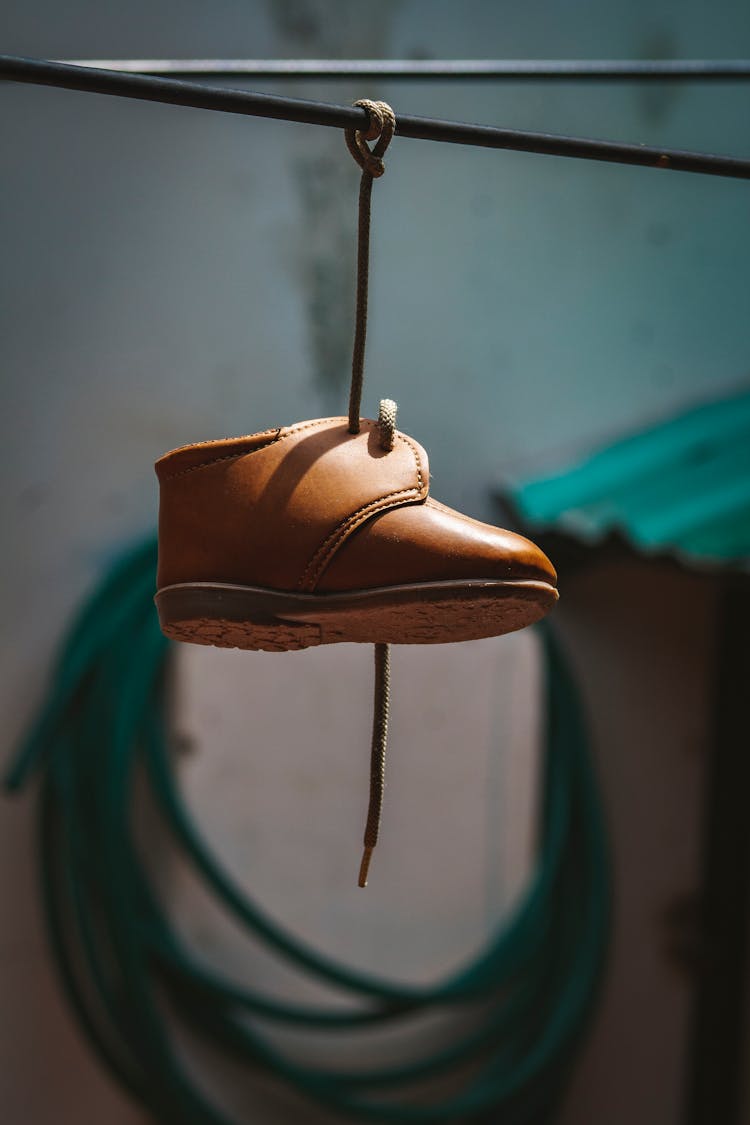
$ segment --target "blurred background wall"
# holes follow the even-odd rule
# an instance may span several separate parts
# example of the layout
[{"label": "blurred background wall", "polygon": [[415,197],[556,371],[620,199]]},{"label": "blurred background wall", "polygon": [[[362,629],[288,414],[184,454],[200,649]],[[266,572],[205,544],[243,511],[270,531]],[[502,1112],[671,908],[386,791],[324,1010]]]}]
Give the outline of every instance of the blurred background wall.
[{"label": "blurred background wall", "polygon": [[[0,91],[3,137],[2,292],[3,466],[2,704],[8,751],[39,703],[53,649],[71,610],[116,551],[156,524],[155,458],[175,445],[344,411],[352,329],[356,171],[338,131],[9,84]],[[435,496],[481,518],[494,518],[492,495],[501,480],[563,462],[598,443],[748,380],[747,186],[739,182],[396,139],[375,192],[370,334],[365,391],[367,413],[387,394],[399,400],[399,425],[429,448]],[[686,987],[659,952],[658,912],[694,879],[696,826],[710,607],[698,591],[667,592],[626,575],[617,592],[573,589],[561,609],[594,722],[624,885],[638,888],[650,857],[656,885],[627,909],[632,928],[615,940],[640,955],[617,977],[571,1097],[567,1120],[669,1125],[678,1119]],[[7,5],[2,18],[4,52],[41,57],[734,57],[748,54],[750,9],[738,3],[663,2],[495,4],[385,0],[376,9],[340,1],[93,3]],[[734,154],[748,151],[747,92],[734,84],[629,86],[255,82],[253,87],[338,102],[381,96],[406,113]],[[141,1120],[94,1068],[63,1006],[48,967],[35,899],[30,807],[22,802],[2,808],[2,1099],[13,1125]],[[501,798],[483,817],[449,879],[414,911],[429,933],[452,896],[474,894],[472,921],[434,954],[448,960],[480,939],[506,906],[528,859],[529,807]],[[484,792],[488,747],[497,747],[499,775],[529,789],[534,755],[513,775],[511,756],[534,741],[535,699],[512,688],[534,670],[533,642],[511,637],[492,652],[498,679],[471,696],[472,655],[434,672],[463,685],[464,743],[482,748],[466,797]],[[185,678],[196,685],[186,722],[207,762],[212,740],[198,717],[226,682],[226,664],[203,652],[183,655]],[[632,626],[634,604],[664,623],[662,692],[643,710],[642,634]],[[501,817],[508,840],[504,888],[459,884]],[[221,773],[192,766],[191,797],[212,824],[220,823]],[[366,754],[369,652],[355,654],[361,687],[350,705],[362,728],[353,745]],[[243,854],[243,817],[235,813],[224,838],[227,854]],[[309,675],[336,676],[328,655],[308,654]],[[345,946],[363,938],[351,911],[337,927]],[[615,622],[616,665],[597,631],[606,618]],[[295,790],[279,784],[280,808],[293,818]],[[230,730],[245,720],[249,700],[238,691]],[[492,698],[493,739],[469,716],[486,713]],[[412,712],[404,712],[400,752],[407,753]],[[686,634],[683,607],[690,596],[698,607]],[[376,897],[367,910],[384,918],[389,903]],[[230,761],[235,786],[247,759]],[[440,757],[449,771],[453,750],[446,740]]]}]

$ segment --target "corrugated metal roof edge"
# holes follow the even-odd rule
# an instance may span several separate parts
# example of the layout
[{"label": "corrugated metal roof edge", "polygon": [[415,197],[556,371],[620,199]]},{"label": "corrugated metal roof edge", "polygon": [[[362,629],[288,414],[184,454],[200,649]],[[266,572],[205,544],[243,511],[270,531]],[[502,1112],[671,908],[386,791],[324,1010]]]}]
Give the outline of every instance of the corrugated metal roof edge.
[{"label": "corrugated metal roof edge", "polygon": [[690,567],[750,569],[750,390],[743,390],[694,407],[646,431],[630,435],[595,452],[563,472],[509,486],[505,491],[524,524],[535,530],[555,529],[594,546],[616,533],[645,555],[671,555]]}]

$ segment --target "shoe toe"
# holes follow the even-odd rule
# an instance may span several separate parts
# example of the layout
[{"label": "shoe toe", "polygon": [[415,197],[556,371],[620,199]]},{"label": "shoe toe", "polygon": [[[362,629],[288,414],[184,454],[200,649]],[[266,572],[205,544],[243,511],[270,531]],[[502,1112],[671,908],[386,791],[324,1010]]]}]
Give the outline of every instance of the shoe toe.
[{"label": "shoe toe", "polygon": [[318,586],[320,592],[350,590],[420,582],[474,580],[536,580],[556,588],[557,576],[550,560],[533,542],[518,534],[467,517],[430,498],[424,502],[390,510],[372,519],[355,533],[337,554],[321,577]]}]

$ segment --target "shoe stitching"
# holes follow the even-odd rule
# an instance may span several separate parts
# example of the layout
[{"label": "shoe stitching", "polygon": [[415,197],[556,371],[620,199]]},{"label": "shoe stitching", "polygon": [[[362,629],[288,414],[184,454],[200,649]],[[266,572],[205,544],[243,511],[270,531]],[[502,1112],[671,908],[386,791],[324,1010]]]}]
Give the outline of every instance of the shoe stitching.
[{"label": "shoe stitching", "polygon": [[[338,416],[305,423],[296,424],[287,428],[282,434],[281,429],[263,431],[256,435],[249,435],[248,439],[260,436],[266,433],[274,435],[266,442],[251,449],[244,449],[234,453],[215,458],[160,477],[162,483],[220,463],[250,455],[297,434],[307,429],[323,426],[340,420]],[[400,433],[398,437],[408,443],[412,449],[417,463],[417,473],[420,489],[423,481],[420,460],[417,448],[412,441]],[[208,441],[193,443],[189,446],[173,452],[180,452],[184,449],[194,449],[215,444],[216,438]],[[217,439],[221,441],[233,439]],[[341,420],[346,421],[342,416]]]},{"label": "shoe stitching", "polygon": [[162,459],[190,450],[207,446],[221,444],[227,441],[249,441],[267,435],[271,435],[280,432],[280,427],[270,427],[267,430],[245,435],[227,436],[221,438],[211,439],[190,443],[184,446],[181,446],[169,451],[163,455]]},{"label": "shoe stitching", "polygon": [[294,424],[286,428],[284,433],[281,434],[279,440],[283,440],[288,437],[296,434],[306,429],[313,428],[335,422],[340,422],[344,423],[348,420],[342,416],[336,416],[308,422]]},{"label": "shoe stitching", "polygon": [[424,482],[421,459],[418,446],[414,441],[407,436],[399,432],[396,437],[408,444],[412,451],[415,458],[418,484],[420,492],[424,486]]},{"label": "shoe stitching", "polygon": [[323,572],[340,545],[354,529],[376,512],[386,507],[393,506],[397,499],[420,498],[425,488],[421,460],[417,446],[411,439],[400,433],[396,436],[410,447],[415,459],[418,485],[410,488],[397,490],[366,504],[344,520],[331,532],[312,557],[301,577],[298,584],[301,588],[314,589]]},{"label": "shoe stitching", "polygon": [[382,508],[392,506],[392,502],[397,499],[416,498],[420,495],[420,489],[412,488],[393,492],[361,508],[340,525],[335,530],[321,546],[311,560],[298,584],[302,588],[313,589],[326,566],[336,551],[341,542],[347,538],[348,534],[375,512]]},{"label": "shoe stitching", "polygon": [[345,423],[346,419],[341,416],[331,418],[321,419],[311,422],[294,424],[293,426],[286,428],[284,432],[280,432],[279,442],[284,440],[289,437],[295,436],[299,433],[311,428],[321,427],[333,422],[338,422]]},{"label": "shoe stitching", "polygon": [[[195,471],[210,467],[216,464],[232,460],[258,452],[263,449],[303,430],[327,424],[339,418],[327,418],[308,423],[294,425],[282,433],[280,428],[274,430],[264,431],[256,435],[249,435],[248,439],[260,436],[267,433],[275,435],[266,442],[251,449],[244,449],[234,453],[223,455],[161,477],[162,482],[186,475]],[[216,439],[205,442],[194,443],[184,449],[193,449],[214,444]],[[233,439],[217,439],[221,441]]]},{"label": "shoe stitching", "polygon": [[204,469],[219,463],[237,459],[241,457],[251,455],[262,450],[277,442],[278,436],[271,438],[262,444],[250,449],[246,449],[230,454],[219,457],[161,477],[161,483],[180,477],[184,476],[199,470]]}]

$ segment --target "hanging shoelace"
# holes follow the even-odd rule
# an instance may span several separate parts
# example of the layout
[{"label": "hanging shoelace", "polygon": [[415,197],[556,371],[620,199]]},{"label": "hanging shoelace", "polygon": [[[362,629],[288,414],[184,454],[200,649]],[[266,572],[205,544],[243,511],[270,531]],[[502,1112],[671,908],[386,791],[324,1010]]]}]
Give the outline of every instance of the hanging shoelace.
[{"label": "hanging shoelace", "polygon": [[[370,125],[367,130],[346,130],[345,137],[349,150],[362,171],[359,194],[357,273],[355,327],[349,407],[349,433],[360,433],[360,409],[363,384],[367,321],[369,277],[369,254],[372,186],[375,178],[382,176],[385,170],[383,156],[394,133],[396,121],[392,108],[386,102],[361,99],[353,103],[367,110]],[[370,771],[370,791],[363,852],[358,881],[360,887],[366,886],[372,852],[377,842],[382,812],[385,780],[385,764],[390,703],[390,645],[380,643],[375,645],[375,689]],[[393,448],[397,406],[392,399],[381,400],[378,420],[381,447],[388,452]],[[367,141],[376,141],[371,149]]]}]

